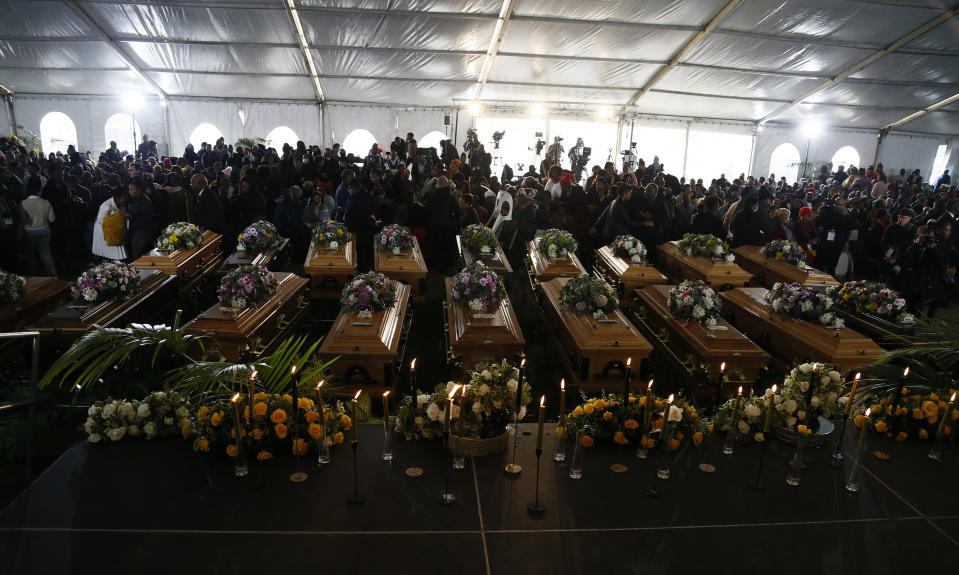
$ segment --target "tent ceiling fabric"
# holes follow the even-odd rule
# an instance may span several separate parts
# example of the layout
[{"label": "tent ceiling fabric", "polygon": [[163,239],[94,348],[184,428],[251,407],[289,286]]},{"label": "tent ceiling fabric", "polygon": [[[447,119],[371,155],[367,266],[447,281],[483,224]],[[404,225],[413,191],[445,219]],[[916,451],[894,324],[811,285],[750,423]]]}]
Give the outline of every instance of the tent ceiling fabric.
[{"label": "tent ceiling fabric", "polygon": [[[959,7],[959,0],[741,0],[708,33],[699,34],[730,0],[512,0],[499,44],[494,39],[505,0],[293,0],[326,101],[449,107],[471,101],[486,66],[489,72],[479,97],[488,104],[616,105],[622,112],[757,122],[944,13]],[[129,90],[152,91],[128,66],[128,59],[168,96],[311,100],[317,97],[285,0],[77,0],[73,3],[104,31],[95,30],[66,2],[55,0],[0,0],[0,83],[18,94],[115,94]],[[769,121],[794,123],[813,117],[830,126],[878,129],[959,93],[959,17],[954,16],[841,80],[780,111]],[[949,105],[900,126],[901,130],[951,135],[959,133],[959,106]],[[648,86],[632,107],[626,103]]]}]

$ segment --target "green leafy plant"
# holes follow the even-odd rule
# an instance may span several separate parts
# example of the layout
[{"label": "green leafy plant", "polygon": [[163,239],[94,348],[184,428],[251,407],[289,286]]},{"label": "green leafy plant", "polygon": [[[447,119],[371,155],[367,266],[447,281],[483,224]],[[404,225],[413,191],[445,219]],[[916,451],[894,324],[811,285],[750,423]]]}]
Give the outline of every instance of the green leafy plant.
[{"label": "green leafy plant", "polygon": [[246,149],[253,148],[261,144],[266,144],[266,139],[259,137],[253,137],[251,138],[240,138],[234,143],[235,147],[241,147]]}]

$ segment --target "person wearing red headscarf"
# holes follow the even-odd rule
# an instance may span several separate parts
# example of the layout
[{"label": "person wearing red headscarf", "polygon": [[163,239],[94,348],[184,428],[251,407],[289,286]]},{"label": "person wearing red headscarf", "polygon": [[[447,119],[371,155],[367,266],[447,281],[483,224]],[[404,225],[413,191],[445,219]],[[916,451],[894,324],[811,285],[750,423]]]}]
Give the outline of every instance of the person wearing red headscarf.
[{"label": "person wearing red headscarf", "polygon": [[818,230],[814,221],[812,208],[805,206],[799,210],[799,220],[795,225],[795,234],[796,240],[805,252],[811,255],[815,252],[811,250],[812,246],[818,238]]}]

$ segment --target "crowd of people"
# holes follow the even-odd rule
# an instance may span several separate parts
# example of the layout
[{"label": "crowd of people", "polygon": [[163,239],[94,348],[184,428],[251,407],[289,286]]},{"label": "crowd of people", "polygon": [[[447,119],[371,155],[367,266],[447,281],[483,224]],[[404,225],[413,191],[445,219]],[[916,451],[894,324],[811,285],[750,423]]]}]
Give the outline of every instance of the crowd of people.
[{"label": "crowd of people", "polygon": [[[883,280],[906,297],[915,310],[928,313],[947,305],[954,281],[959,237],[959,200],[947,170],[930,186],[917,171],[886,175],[883,165],[823,167],[813,177],[791,182],[773,175],[691,180],[668,173],[658,161],[629,163],[627,171],[609,162],[580,179],[558,165],[534,167],[515,178],[511,169],[493,175],[490,155],[471,138],[461,153],[452,141],[443,141],[440,150],[419,148],[411,132],[380,149],[375,143],[365,156],[348,155],[338,143],[327,149],[298,142],[281,148],[230,146],[223,140],[185,148],[179,157],[161,157],[147,135],[132,155],[119,151],[114,143],[95,158],[70,146],[66,153],[39,155],[14,138],[0,138],[0,234],[8,247],[0,253],[0,268],[24,274],[74,276],[97,258],[134,260],[152,248],[160,231],[169,223],[186,221],[224,235],[226,249],[234,250],[236,237],[248,224],[264,219],[272,221],[300,259],[305,255],[314,226],[330,219],[344,222],[356,236],[360,269],[372,267],[372,237],[379,226],[394,223],[409,227],[418,236],[432,271],[449,272],[455,263],[455,234],[473,222],[492,226],[510,257],[520,257],[537,230],[552,227],[569,230],[579,241],[579,257],[589,266],[594,248],[630,233],[650,248],[688,233],[707,233],[729,240],[733,247],[783,239],[798,242],[807,252],[812,265],[844,280],[851,277]],[[123,218],[124,242],[106,241],[105,223],[110,216]],[[656,249],[648,250],[655,264]]]}]

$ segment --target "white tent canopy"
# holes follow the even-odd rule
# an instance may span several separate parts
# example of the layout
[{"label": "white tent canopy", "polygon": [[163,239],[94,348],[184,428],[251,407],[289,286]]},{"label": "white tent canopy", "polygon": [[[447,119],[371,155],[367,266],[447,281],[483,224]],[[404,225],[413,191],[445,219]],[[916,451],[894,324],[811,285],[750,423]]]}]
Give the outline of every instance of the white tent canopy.
[{"label": "white tent canopy", "polygon": [[[0,0],[0,84],[20,99],[41,96],[115,96],[140,91],[171,103],[160,126],[152,129],[144,117],[135,119],[177,149],[187,141],[200,115],[195,98],[207,100],[206,113],[223,119],[211,122],[228,137],[266,134],[280,126],[288,126],[303,140],[316,142],[347,137],[347,121],[370,113],[384,120],[376,126],[361,118],[355,127],[367,129],[380,140],[405,132],[399,124],[416,125],[416,132],[443,131],[442,117],[480,102],[486,116],[544,105],[550,113],[589,116],[602,106],[614,118],[683,118],[687,123],[721,121],[780,130],[812,119],[829,128],[917,133],[942,142],[959,132],[959,0],[589,0],[143,0]],[[877,155],[876,145],[858,151],[867,164]],[[236,119],[237,107],[245,107],[250,119]],[[829,160],[835,149],[814,155],[817,160]],[[709,143],[692,143],[694,127],[686,141],[696,150]],[[33,112],[16,110],[18,121]],[[623,135],[612,147],[629,142]]]}]

